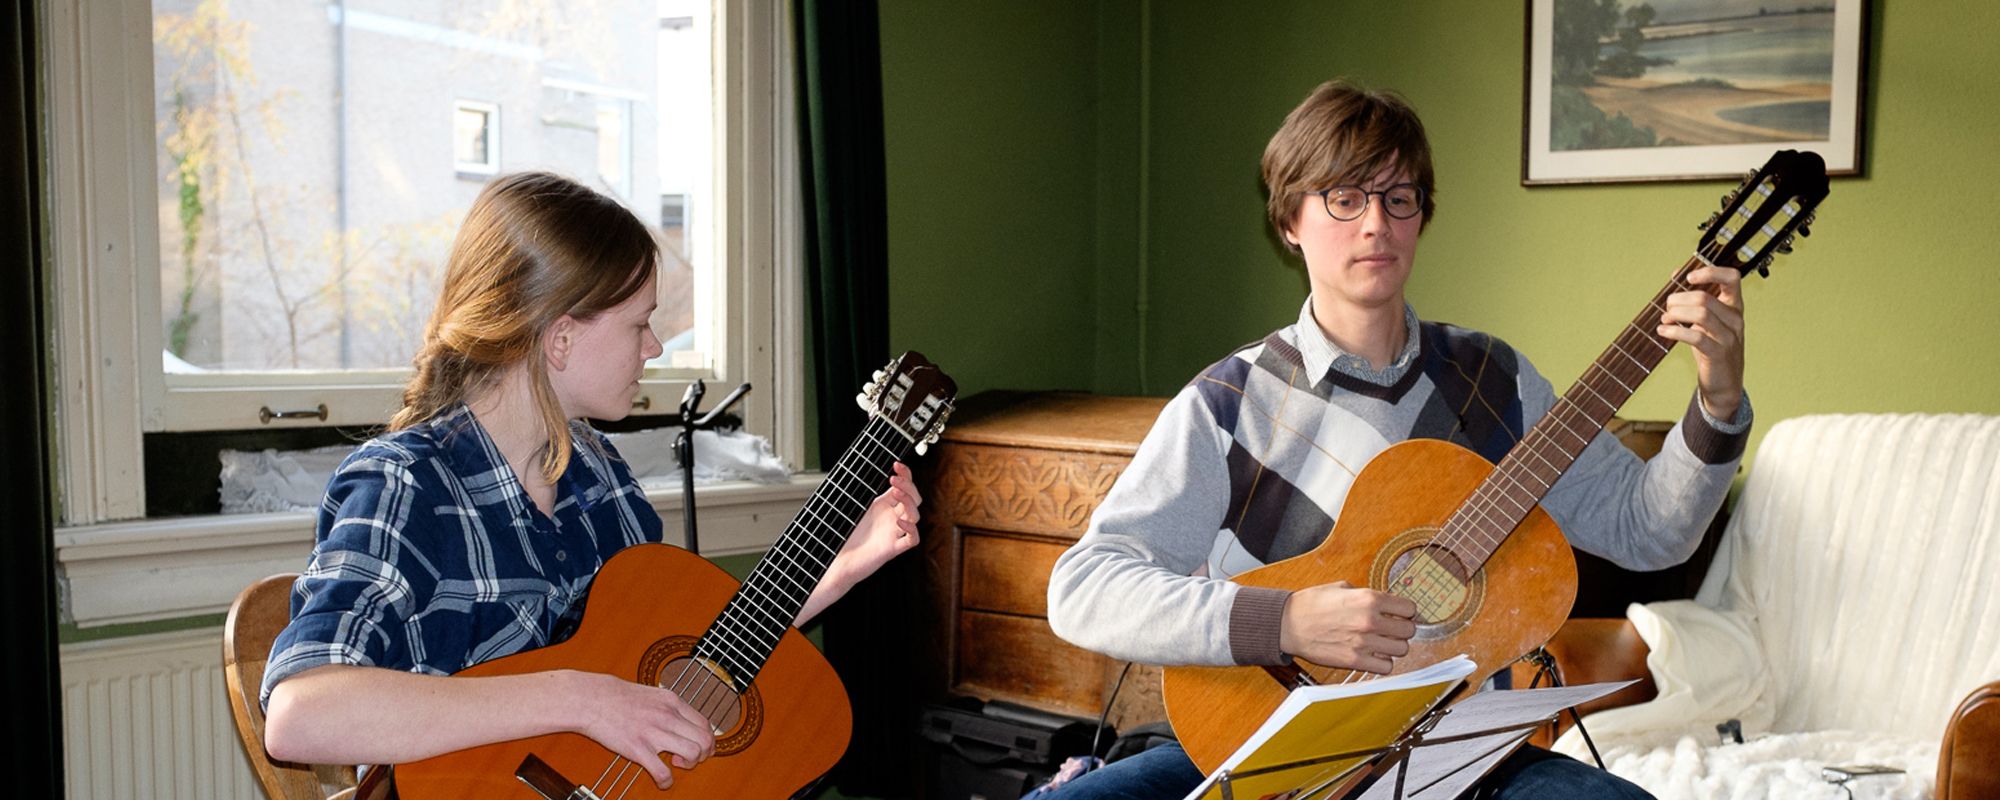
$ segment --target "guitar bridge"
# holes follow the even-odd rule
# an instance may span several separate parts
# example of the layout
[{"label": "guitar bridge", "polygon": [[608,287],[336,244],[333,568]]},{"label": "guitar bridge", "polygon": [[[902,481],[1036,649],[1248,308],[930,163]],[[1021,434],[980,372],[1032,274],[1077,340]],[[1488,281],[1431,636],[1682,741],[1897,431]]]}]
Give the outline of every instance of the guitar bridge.
[{"label": "guitar bridge", "polygon": [[546,800],[602,800],[595,792],[568,780],[552,767],[533,754],[528,754],[517,769],[515,776]]},{"label": "guitar bridge", "polygon": [[1263,669],[1276,681],[1288,690],[1317,685],[1317,681],[1307,672],[1301,668],[1295,662],[1279,666],[1264,666]]}]

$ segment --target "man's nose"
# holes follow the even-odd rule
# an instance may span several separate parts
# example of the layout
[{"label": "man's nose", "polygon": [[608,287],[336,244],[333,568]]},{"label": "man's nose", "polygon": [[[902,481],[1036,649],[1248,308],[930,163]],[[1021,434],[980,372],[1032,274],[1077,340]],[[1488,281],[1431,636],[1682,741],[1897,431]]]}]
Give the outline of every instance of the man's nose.
[{"label": "man's nose", "polygon": [[1382,198],[1370,197],[1360,220],[1364,232],[1379,232],[1387,229],[1391,221],[1386,212],[1386,197]]}]

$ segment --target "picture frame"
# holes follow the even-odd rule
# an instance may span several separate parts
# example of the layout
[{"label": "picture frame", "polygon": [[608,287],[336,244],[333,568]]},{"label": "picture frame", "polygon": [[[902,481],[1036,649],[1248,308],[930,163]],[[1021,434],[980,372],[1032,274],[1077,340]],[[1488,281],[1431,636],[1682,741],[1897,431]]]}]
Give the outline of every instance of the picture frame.
[{"label": "picture frame", "polygon": [[1781,149],[1812,150],[1826,159],[1829,175],[1861,175],[1868,4],[1863,0],[1528,0],[1525,50],[1522,185],[1733,179]]}]

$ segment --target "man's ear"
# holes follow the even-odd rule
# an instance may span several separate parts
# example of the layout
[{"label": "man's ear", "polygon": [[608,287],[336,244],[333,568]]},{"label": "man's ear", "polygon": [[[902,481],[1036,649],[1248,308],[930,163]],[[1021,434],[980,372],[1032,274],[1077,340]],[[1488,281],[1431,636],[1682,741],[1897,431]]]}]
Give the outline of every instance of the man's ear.
[{"label": "man's ear", "polygon": [[542,342],[545,358],[550,369],[560,371],[565,369],[574,352],[575,340],[579,330],[579,323],[572,317],[566,314],[557,318],[543,335]]}]

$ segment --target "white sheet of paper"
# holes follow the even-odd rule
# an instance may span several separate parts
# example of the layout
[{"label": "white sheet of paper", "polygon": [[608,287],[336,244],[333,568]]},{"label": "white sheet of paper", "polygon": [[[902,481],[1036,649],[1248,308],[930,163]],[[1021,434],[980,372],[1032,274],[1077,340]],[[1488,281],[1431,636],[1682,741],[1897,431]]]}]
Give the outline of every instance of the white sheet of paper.
[{"label": "white sheet of paper", "polygon": [[[1498,765],[1531,735],[1534,727],[1548,720],[1564,709],[1611,693],[1630,685],[1632,681],[1530,690],[1508,690],[1481,692],[1448,708],[1433,728],[1423,736],[1424,742],[1410,751],[1403,781],[1403,800],[1448,800],[1455,798]],[[1396,774],[1393,768],[1356,800],[1393,800],[1396,796]],[[1478,734],[1487,731],[1492,733],[1455,741],[1438,741],[1459,736]]]}]

